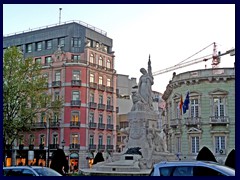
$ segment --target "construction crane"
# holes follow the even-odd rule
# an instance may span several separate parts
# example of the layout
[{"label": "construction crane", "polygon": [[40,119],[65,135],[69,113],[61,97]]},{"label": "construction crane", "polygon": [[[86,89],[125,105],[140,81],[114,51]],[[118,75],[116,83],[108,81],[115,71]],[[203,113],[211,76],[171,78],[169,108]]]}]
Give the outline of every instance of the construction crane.
[{"label": "construction crane", "polygon": [[[223,53],[218,52],[218,55],[217,52],[217,46],[215,42],[214,42],[196,53],[188,58],[175,65],[171,67],[160,70],[152,73],[153,75],[154,76],[155,76],[168,72],[178,69],[182,68],[195,64],[208,61],[208,60],[212,59],[212,68],[218,68],[218,66],[220,62],[220,57],[225,55],[227,54],[231,54],[229,55],[234,56],[235,54],[235,49],[231,49]],[[189,60],[187,59],[191,59],[190,58],[204,50],[210,46],[213,45],[213,53],[202,57],[191,60]]]}]

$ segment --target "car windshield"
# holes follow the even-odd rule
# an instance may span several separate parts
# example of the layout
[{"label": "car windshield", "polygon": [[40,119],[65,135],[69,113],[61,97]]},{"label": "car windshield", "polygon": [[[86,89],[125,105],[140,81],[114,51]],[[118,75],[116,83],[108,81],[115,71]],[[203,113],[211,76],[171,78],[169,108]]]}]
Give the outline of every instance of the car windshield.
[{"label": "car windshield", "polygon": [[57,172],[56,171],[49,168],[43,168],[45,167],[41,168],[33,168],[39,175],[40,176],[63,176]]},{"label": "car windshield", "polygon": [[231,176],[235,176],[235,170],[231,168],[224,166],[219,165],[218,168],[218,170],[219,168],[221,172],[225,172],[229,175]]}]

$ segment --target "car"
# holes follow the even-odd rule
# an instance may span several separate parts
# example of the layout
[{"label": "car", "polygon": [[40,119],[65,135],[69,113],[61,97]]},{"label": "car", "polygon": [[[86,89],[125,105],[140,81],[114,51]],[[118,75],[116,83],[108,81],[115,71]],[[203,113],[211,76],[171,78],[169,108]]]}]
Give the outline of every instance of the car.
[{"label": "car", "polygon": [[6,176],[62,176],[61,174],[56,171],[52,169],[47,167],[37,166],[11,166],[7,167],[3,167],[3,175]]},{"label": "car", "polygon": [[181,161],[163,161],[159,163],[153,165],[153,167],[150,173],[150,176],[235,176],[235,170],[229,167],[222,165],[218,163],[207,161],[185,161],[179,160]]}]

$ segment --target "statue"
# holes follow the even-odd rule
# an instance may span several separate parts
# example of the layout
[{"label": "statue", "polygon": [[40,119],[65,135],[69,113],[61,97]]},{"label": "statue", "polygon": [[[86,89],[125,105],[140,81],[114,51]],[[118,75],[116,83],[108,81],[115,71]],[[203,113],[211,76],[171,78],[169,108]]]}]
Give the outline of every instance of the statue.
[{"label": "statue", "polygon": [[142,68],[141,67],[140,71],[143,75],[140,77],[138,87],[138,93],[143,99],[149,107],[152,111],[153,110],[152,99],[152,85],[154,84],[152,72],[150,57],[150,55],[149,54],[148,68],[148,72],[146,69]]}]

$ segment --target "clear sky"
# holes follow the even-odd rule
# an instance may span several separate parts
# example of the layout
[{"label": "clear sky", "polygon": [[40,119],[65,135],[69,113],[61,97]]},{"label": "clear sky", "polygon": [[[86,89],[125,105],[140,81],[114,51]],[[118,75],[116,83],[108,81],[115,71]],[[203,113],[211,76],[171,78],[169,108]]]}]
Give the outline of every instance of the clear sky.
[{"label": "clear sky", "polygon": [[[107,36],[113,39],[113,51],[115,51],[115,68],[118,74],[122,74],[129,75],[129,78],[134,77],[138,80],[141,74],[139,71],[142,67],[147,68],[148,56],[151,55],[152,67],[153,72],[167,68],[175,65],[203,49],[215,41],[217,45],[217,51],[225,52],[235,47],[235,4],[150,4],[95,4],[23,4],[3,4],[3,34],[5,35],[16,32],[59,23],[59,8],[62,8],[61,13],[61,22],[73,20],[79,20],[103,30],[107,32]],[[154,81],[153,90],[161,92],[164,92],[169,81],[172,77],[173,71],[159,75],[154,76]],[[211,60],[208,62],[189,66],[185,68],[174,70],[177,74],[188,71],[198,69],[211,68]],[[226,55],[221,58],[220,67],[233,67],[235,60],[235,56]],[[213,46],[211,46],[188,60],[195,59],[213,53]]]}]

